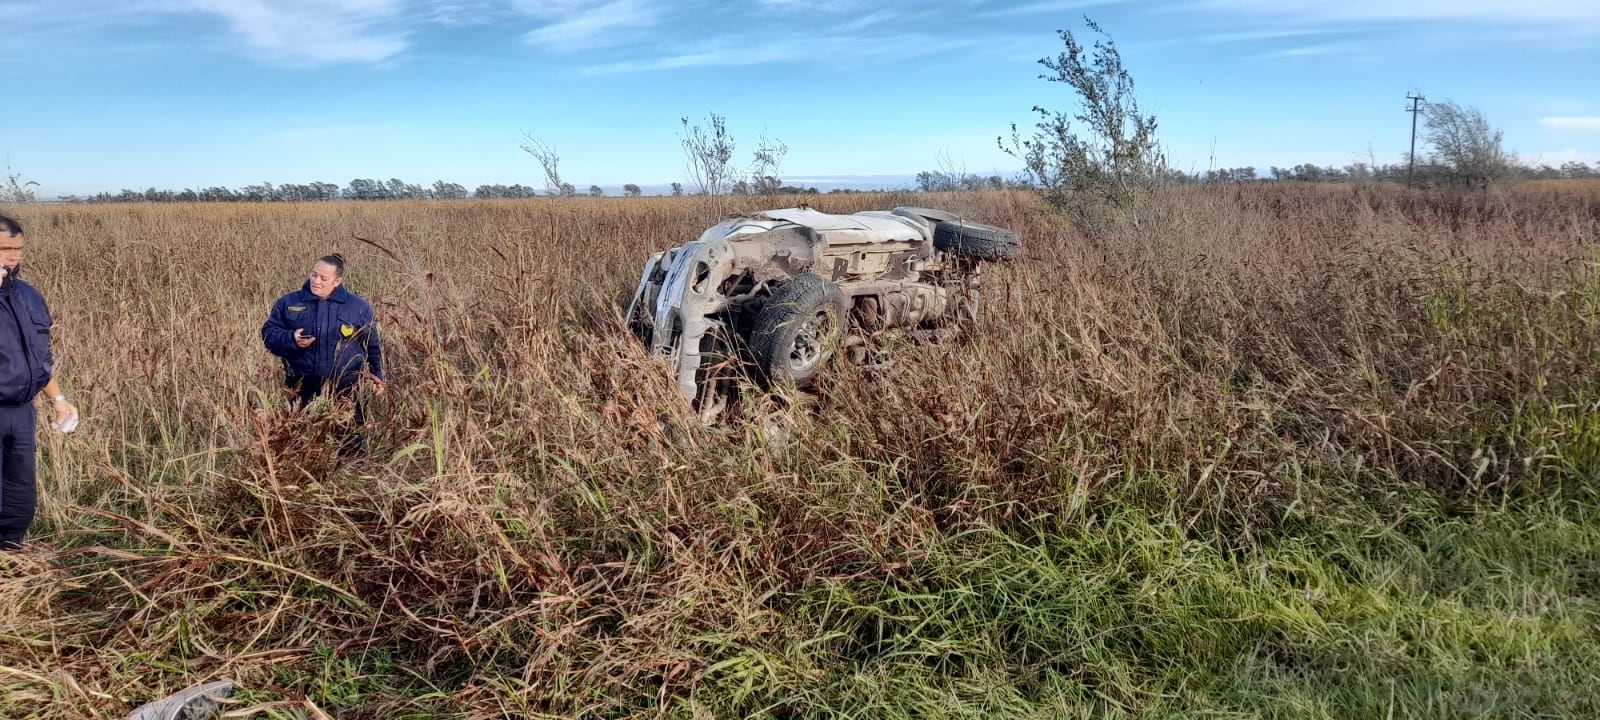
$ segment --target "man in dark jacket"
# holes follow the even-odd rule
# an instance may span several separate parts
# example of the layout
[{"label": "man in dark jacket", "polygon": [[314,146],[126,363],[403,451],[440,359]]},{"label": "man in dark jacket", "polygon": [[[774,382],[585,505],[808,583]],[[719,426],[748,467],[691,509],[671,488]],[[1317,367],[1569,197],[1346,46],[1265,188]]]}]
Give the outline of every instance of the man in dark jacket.
[{"label": "man in dark jacket", "polygon": [[53,428],[69,433],[78,423],[78,410],[64,397],[54,376],[54,358],[50,342],[53,322],[44,298],[35,287],[19,278],[24,237],[21,225],[11,218],[0,214],[0,550],[19,550],[35,515],[37,493],[36,478],[36,397],[44,391],[54,408]]},{"label": "man in dark jacket", "polygon": [[[383,393],[385,385],[381,343],[370,303],[344,288],[344,259],[336,254],[320,258],[313,266],[309,277],[302,288],[278,298],[261,331],[264,346],[283,361],[286,386],[297,391],[299,405],[304,405],[325,389],[338,398],[350,397],[361,377],[371,374],[376,392]],[[358,429],[364,422],[364,404],[357,401],[355,421]],[[352,440],[359,447],[360,437],[358,433]]]}]

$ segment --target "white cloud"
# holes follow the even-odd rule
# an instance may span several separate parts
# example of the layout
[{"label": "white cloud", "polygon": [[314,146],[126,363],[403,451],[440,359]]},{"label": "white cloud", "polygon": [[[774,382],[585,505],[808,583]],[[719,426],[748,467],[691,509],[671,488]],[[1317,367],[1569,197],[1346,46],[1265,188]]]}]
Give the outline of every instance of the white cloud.
[{"label": "white cloud", "polygon": [[993,18],[1010,17],[1051,13],[1058,13],[1063,11],[1115,3],[1121,0],[1044,0],[1044,1],[1021,5],[980,13],[979,17]]},{"label": "white cloud", "polygon": [[864,60],[906,59],[978,44],[977,37],[962,39],[913,33],[897,35],[880,35],[867,39],[849,35],[819,36],[804,35],[768,38],[758,45],[749,45],[743,37],[721,38],[700,50],[651,59],[629,61],[585,67],[581,72],[586,75],[657,71],[697,67],[734,67],[798,61],[815,62],[858,62]]},{"label": "white cloud", "polygon": [[349,62],[369,63],[384,60],[400,53],[406,46],[404,33],[381,29],[384,23],[396,18],[403,8],[400,0],[191,0],[192,10],[220,16],[232,31],[242,36],[248,45],[272,61],[295,65],[313,65]]},{"label": "white cloud", "polygon": [[1591,0],[1521,0],[1517,2],[1502,0],[1343,0],[1339,2],[1320,0],[1199,0],[1194,6],[1200,9],[1227,10],[1313,22],[1428,21],[1450,20],[1522,23],[1567,23],[1600,21],[1600,4]]},{"label": "white cloud", "polygon": [[659,21],[661,14],[660,7],[641,0],[614,0],[598,7],[584,7],[582,3],[571,2],[557,3],[560,9],[548,5],[536,11],[543,17],[559,17],[559,19],[527,33],[524,39],[530,44],[552,51],[572,51],[612,46],[625,43],[634,37],[628,31],[652,27]]},{"label": "white cloud", "polygon": [[1283,58],[1314,57],[1334,55],[1349,55],[1359,51],[1361,46],[1353,43],[1335,42],[1293,47],[1266,53],[1261,57],[1270,58]]},{"label": "white cloud", "polygon": [[109,0],[82,0],[71,2],[33,0],[24,2],[0,2],[0,14],[7,26],[29,28],[76,26],[134,21],[154,15],[187,11],[191,0],[127,0],[120,2]]},{"label": "white cloud", "polygon": [[[209,16],[221,19],[229,33],[242,38],[244,47],[274,64],[315,65],[345,62],[377,62],[394,56],[406,48],[405,32],[399,28],[414,0],[71,0],[30,0],[0,3],[0,15],[8,29],[24,28],[27,39],[65,49],[84,42],[91,33],[139,27],[159,27],[166,31],[175,19]],[[192,47],[195,38],[184,36]]]},{"label": "white cloud", "polygon": [[1300,30],[1270,30],[1260,31],[1215,33],[1198,36],[1192,39],[1198,42],[1219,44],[1300,37],[1323,34],[1319,31],[1302,29]]},{"label": "white cloud", "polygon": [[448,27],[457,27],[481,25],[495,21],[503,14],[504,4],[501,0],[451,0],[447,2],[429,3],[423,19],[428,22]]},{"label": "white cloud", "polygon": [[880,10],[854,19],[839,26],[837,31],[846,33],[855,32],[877,25],[891,22],[901,17],[898,12],[890,10]]},{"label": "white cloud", "polygon": [[1562,130],[1593,131],[1600,131],[1600,116],[1557,116],[1541,118],[1539,122],[1544,127]]},{"label": "white cloud", "polygon": [[765,10],[782,13],[831,14],[860,12],[874,6],[880,6],[886,3],[869,0],[759,0],[758,4]]},{"label": "white cloud", "polygon": [[1586,151],[1573,148],[1551,151],[1541,150],[1517,154],[1516,158],[1518,162],[1527,166],[1534,167],[1545,165],[1558,168],[1566,163],[1579,163],[1600,166],[1600,151],[1593,149]]}]

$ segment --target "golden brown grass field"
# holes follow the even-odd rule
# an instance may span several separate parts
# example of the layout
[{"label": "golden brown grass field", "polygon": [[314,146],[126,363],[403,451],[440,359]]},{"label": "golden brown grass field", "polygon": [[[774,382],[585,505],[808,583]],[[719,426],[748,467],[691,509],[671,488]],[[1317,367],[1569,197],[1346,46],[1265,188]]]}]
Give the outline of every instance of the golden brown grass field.
[{"label": "golden brown grass field", "polygon": [[[28,230],[27,274],[52,304],[60,378],[85,415],[76,434],[41,433],[40,508],[28,552],[0,559],[0,717],[121,718],[136,706],[206,679],[239,683],[233,717],[288,718],[958,718],[1527,718],[1600,716],[1600,184],[1562,181],[1455,196],[1362,185],[1171,188],[1130,211],[1095,208],[1066,220],[1023,193],[810,196],[814,207],[836,213],[909,204],[948,208],[1022,234],[1023,258],[987,273],[982,333],[961,343],[895,345],[890,371],[837,368],[812,407],[786,412],[782,442],[762,423],[664,433],[676,405],[671,380],[623,330],[619,314],[648,253],[692,238],[727,211],[761,209],[753,197],[712,205],[690,198],[227,205],[11,206]],[[330,418],[284,411],[277,366],[257,334],[273,298],[298,286],[313,258],[333,250],[349,258],[349,286],[378,307],[394,384],[374,405],[368,455],[342,464],[319,434]]]}]

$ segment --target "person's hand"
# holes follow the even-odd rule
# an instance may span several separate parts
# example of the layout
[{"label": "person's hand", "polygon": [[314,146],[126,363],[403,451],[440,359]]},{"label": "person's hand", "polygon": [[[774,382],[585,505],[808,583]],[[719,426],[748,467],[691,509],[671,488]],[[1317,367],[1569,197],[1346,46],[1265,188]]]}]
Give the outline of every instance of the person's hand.
[{"label": "person's hand", "polygon": [[79,414],[77,408],[65,399],[54,404],[55,420],[51,422],[51,427],[63,433],[70,433],[79,425]]},{"label": "person's hand", "polygon": [[382,396],[386,394],[387,383],[381,379],[374,379],[372,382],[373,391],[375,395]]},{"label": "person's hand", "polygon": [[317,339],[313,336],[305,336],[303,329],[296,329],[293,336],[297,347],[302,349],[310,347]]}]

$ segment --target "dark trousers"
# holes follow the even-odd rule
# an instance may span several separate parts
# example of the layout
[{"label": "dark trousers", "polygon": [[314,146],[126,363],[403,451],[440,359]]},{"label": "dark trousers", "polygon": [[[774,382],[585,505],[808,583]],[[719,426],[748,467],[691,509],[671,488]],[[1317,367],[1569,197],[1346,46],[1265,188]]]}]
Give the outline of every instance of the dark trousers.
[{"label": "dark trousers", "polygon": [[19,549],[35,515],[37,497],[36,472],[36,433],[37,411],[32,403],[16,406],[0,407],[0,550],[12,550]]},{"label": "dark trousers", "polygon": [[322,376],[304,376],[290,375],[285,378],[285,386],[296,392],[295,408],[303,408],[325,390],[330,390],[334,400],[339,401],[349,399],[354,399],[354,414],[352,431],[341,448],[341,454],[360,450],[364,442],[362,432],[365,422],[365,402],[355,394],[358,376],[340,378],[337,384]]}]

